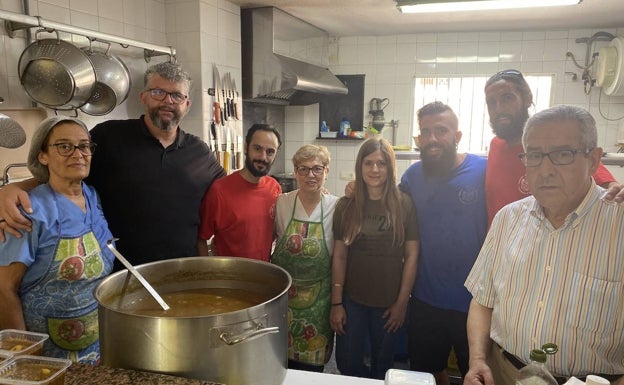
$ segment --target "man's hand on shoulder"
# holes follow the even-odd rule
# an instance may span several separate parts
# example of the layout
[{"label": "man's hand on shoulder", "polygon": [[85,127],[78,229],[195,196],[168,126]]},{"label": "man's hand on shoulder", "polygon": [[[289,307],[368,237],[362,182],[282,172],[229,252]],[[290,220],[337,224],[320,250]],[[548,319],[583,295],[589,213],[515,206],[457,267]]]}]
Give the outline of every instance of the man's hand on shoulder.
[{"label": "man's hand on shoulder", "polygon": [[6,241],[6,231],[19,239],[22,235],[20,231],[32,231],[32,225],[30,221],[22,215],[18,207],[22,207],[26,212],[31,213],[32,211],[31,203],[27,191],[23,189],[29,185],[23,186],[18,183],[13,183],[3,187],[0,191],[0,241]]},{"label": "man's hand on shoulder", "polygon": [[611,182],[607,188],[607,192],[604,199],[620,203],[624,202],[624,185],[617,182]]}]

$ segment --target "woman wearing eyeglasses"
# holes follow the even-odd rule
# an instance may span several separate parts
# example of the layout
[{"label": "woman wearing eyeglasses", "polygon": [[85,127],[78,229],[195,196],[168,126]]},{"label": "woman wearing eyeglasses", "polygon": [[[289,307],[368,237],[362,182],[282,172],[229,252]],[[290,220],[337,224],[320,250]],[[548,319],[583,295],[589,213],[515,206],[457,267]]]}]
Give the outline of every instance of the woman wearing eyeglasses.
[{"label": "woman wearing eyeglasses", "polygon": [[[397,334],[405,320],[408,303],[415,277],[419,245],[418,222],[410,196],[397,189],[395,156],[391,144],[383,138],[370,138],[363,143],[357,155],[355,168],[356,176],[354,193],[350,198],[344,197],[337,202],[333,227],[335,240],[332,267],[331,325],[336,334],[336,360],[338,368],[343,375],[383,379],[387,370],[392,368]],[[364,363],[364,354],[369,343],[371,353],[370,368]]]},{"label": "woman wearing eyeglasses", "polygon": [[91,158],[96,145],[90,141],[88,129],[82,121],[70,117],[56,116],[42,121],[33,136],[28,157],[28,168],[41,185],[30,191],[29,196],[33,209],[31,213],[23,213],[33,222],[32,231],[22,233],[20,239],[8,234],[6,242],[0,244],[0,329],[10,328],[50,334],[50,339],[45,342],[43,355],[70,359],[74,361],[95,364],[99,359],[97,303],[92,293],[96,285],[112,271],[114,257],[105,244],[112,238],[95,190],[82,182],[89,174]]},{"label": "woman wearing eyeglasses", "polygon": [[331,258],[333,246],[333,238],[332,223],[335,205],[339,197],[323,193],[324,185],[329,171],[330,155],[326,146],[304,145],[292,157],[298,189],[279,196],[276,203],[275,230],[277,238],[277,244],[272,256],[272,262],[284,268],[291,274],[293,281],[289,294],[288,323],[289,321],[288,344],[289,368],[294,369],[323,372],[324,364],[330,359],[333,348],[334,334],[329,323],[331,284]]}]

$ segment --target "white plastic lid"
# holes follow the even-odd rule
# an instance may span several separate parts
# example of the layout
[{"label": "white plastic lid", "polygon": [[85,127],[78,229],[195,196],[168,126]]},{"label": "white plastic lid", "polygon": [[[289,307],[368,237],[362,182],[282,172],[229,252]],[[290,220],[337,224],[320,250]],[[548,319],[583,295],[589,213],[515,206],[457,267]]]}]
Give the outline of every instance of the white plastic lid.
[{"label": "white plastic lid", "polygon": [[394,369],[389,369],[386,373],[384,385],[437,385],[434,376],[430,373],[413,371]]},{"label": "white plastic lid", "polygon": [[586,385],[610,385],[610,381],[602,377],[594,375],[588,375],[586,378]]}]

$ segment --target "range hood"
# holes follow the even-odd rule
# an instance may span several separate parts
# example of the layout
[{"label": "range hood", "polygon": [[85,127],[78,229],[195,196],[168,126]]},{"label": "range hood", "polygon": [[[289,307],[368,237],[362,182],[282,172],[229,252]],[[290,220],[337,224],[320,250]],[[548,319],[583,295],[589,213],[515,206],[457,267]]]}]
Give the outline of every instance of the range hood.
[{"label": "range hood", "polygon": [[242,49],[242,95],[244,101],[249,102],[283,105],[304,105],[316,103],[326,94],[348,94],[348,88],[319,61],[326,54],[328,38],[327,33],[285,12],[273,7],[241,9]]}]

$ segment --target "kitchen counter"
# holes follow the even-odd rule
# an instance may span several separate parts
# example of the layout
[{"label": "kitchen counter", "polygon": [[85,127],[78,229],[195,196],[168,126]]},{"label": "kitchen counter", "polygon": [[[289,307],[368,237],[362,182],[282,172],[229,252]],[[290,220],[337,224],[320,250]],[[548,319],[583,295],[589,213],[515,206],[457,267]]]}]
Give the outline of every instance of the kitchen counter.
[{"label": "kitchen counter", "polygon": [[[138,385],[142,384],[157,385],[217,385],[219,384],[203,380],[196,380],[185,378],[148,372],[89,365],[85,364],[79,364],[73,363],[66,372],[65,385]],[[289,369],[282,385],[383,385],[384,381],[330,374],[309,372]]]},{"label": "kitchen counter", "polygon": [[139,384],[162,385],[219,385],[213,382],[202,380],[196,380],[185,378],[148,372],[106,367],[107,366],[94,366],[85,364],[73,363],[67,370],[65,380],[65,385],[132,385]]}]

